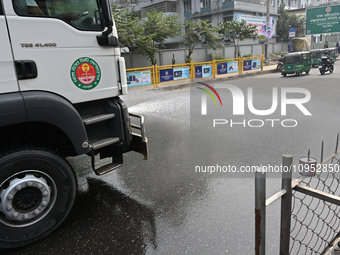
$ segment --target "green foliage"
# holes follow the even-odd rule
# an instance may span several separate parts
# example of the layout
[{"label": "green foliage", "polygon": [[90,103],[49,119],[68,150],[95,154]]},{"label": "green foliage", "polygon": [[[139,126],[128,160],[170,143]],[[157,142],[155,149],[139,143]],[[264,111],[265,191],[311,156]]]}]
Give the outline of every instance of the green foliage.
[{"label": "green foliage", "polygon": [[296,14],[290,14],[284,9],[285,5],[282,4],[278,9],[278,14],[280,14],[279,18],[278,19],[276,31],[277,31],[277,35],[279,36],[278,41],[289,41],[289,31],[290,27],[294,27],[296,30],[296,36],[303,36],[304,34],[305,17],[301,15],[297,16]]},{"label": "green foliage", "polygon": [[243,57],[252,57],[254,55],[251,53],[247,54],[244,54]]},{"label": "green foliage", "polygon": [[123,47],[127,47],[140,53],[146,57],[151,63],[153,65],[157,64],[156,52],[160,47],[164,47],[164,41],[168,38],[174,38],[179,35],[182,27],[179,15],[170,15],[166,16],[162,13],[155,10],[148,13],[146,19],[140,20],[135,11],[130,12],[126,9],[114,14],[114,18],[116,22],[117,30],[121,46]]},{"label": "green foliage", "polygon": [[252,24],[247,24],[245,20],[237,21],[238,20],[235,20],[231,21],[219,22],[218,24],[219,30],[218,28],[219,33],[230,38],[233,41],[235,49],[234,54],[235,59],[237,54],[240,56],[242,54],[237,51],[237,48],[239,41],[243,41],[245,38],[254,37],[257,35],[257,26]]},{"label": "green foliage", "polygon": [[192,55],[195,47],[197,43],[202,42],[208,43],[211,47],[215,50],[223,49],[225,47],[217,41],[222,38],[216,34],[218,28],[210,23],[209,21],[198,20],[198,23],[191,21],[187,21],[185,25],[186,32],[183,36],[182,44],[185,44],[188,50],[188,53],[185,58],[186,63],[190,63],[192,59]]},{"label": "green foliage", "polygon": [[209,56],[209,61],[216,60],[222,60],[226,58],[222,56],[222,53],[215,53],[217,54],[210,53]]}]

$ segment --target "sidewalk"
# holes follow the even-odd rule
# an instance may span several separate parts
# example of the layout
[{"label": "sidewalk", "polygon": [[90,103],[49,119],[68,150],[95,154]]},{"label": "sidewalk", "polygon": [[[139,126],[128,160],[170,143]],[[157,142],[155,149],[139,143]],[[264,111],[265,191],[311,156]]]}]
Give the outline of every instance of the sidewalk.
[{"label": "sidewalk", "polygon": [[212,82],[219,82],[231,80],[241,78],[260,75],[266,74],[273,73],[277,72],[279,75],[279,73],[276,69],[276,65],[267,65],[269,66],[264,66],[263,71],[259,70],[256,70],[244,71],[243,74],[234,73],[216,76],[216,78],[210,78],[212,77],[206,78],[195,79],[191,83],[190,79],[180,80],[168,82],[159,83],[158,88],[154,88],[153,85],[143,86],[131,88],[129,88],[130,91],[141,90],[141,89],[146,90],[144,89],[151,90],[170,90],[182,88],[189,86],[194,83],[197,82],[203,82],[207,83]]}]

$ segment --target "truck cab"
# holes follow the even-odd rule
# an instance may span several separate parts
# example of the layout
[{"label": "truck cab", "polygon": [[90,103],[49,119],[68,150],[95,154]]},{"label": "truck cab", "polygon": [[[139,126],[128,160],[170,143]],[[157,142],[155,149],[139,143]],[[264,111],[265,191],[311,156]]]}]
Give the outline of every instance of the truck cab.
[{"label": "truck cab", "polygon": [[[47,235],[60,225],[72,207],[76,192],[76,178],[73,170],[66,157],[87,154],[92,163],[92,168],[98,176],[117,169],[123,162],[123,154],[132,151],[140,152],[147,160],[148,148],[143,115],[129,113],[126,104],[118,97],[127,93],[127,83],[124,58],[120,54],[119,42],[115,24],[108,0],[0,0],[0,175],[0,248],[11,248],[29,244]],[[111,158],[111,163],[97,168],[95,160],[98,159]]]}]

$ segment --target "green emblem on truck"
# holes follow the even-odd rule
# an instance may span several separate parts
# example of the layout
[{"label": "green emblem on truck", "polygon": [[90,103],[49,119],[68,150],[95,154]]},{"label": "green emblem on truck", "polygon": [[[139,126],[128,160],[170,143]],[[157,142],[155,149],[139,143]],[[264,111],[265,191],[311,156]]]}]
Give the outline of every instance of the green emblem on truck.
[{"label": "green emblem on truck", "polygon": [[101,71],[99,66],[96,61],[90,58],[86,57],[82,57],[82,58],[77,59],[72,65],[70,73],[72,81],[79,88],[85,90],[90,90],[94,88],[99,84],[101,77]]}]

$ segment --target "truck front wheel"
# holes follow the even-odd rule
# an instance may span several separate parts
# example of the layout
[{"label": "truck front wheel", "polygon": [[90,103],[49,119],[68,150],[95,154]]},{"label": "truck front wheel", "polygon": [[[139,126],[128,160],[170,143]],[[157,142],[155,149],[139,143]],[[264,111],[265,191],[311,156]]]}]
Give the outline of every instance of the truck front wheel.
[{"label": "truck front wheel", "polygon": [[6,153],[0,157],[0,248],[11,248],[23,246],[33,242],[48,235],[60,225],[66,217],[73,205],[75,198],[77,188],[76,179],[73,169],[65,159],[51,151],[39,148],[26,148]]}]

